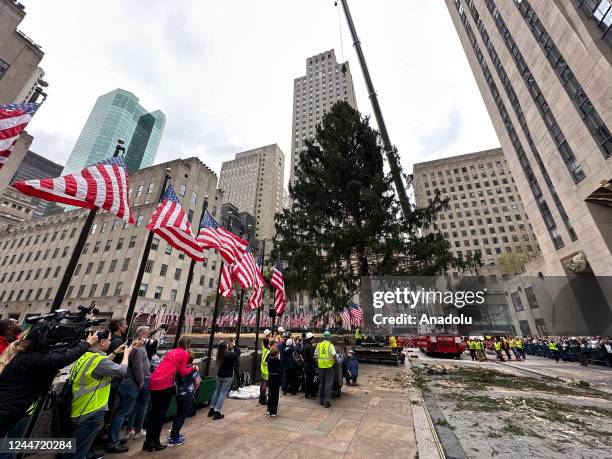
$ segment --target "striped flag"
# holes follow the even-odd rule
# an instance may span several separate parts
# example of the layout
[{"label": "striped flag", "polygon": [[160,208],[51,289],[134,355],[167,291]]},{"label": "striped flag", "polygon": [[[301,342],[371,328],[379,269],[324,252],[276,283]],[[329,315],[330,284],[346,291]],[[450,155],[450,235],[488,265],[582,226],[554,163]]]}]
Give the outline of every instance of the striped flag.
[{"label": "striped flag", "polygon": [[233,287],[234,281],[232,277],[232,268],[228,263],[223,263],[221,274],[221,277],[219,285],[219,293],[223,296],[227,298],[231,297],[233,293]]},{"label": "striped flag", "polygon": [[241,254],[245,252],[248,246],[248,242],[219,225],[207,210],[201,221],[197,240],[203,249],[217,249],[227,264],[232,265]]},{"label": "striped flag", "polygon": [[350,329],[351,323],[351,315],[349,309],[345,308],[340,313],[341,321],[342,319],[342,324],[343,328],[347,328]]},{"label": "striped flag", "polygon": [[18,181],[12,185],[23,193],[32,196],[45,200],[89,209],[100,208],[114,214],[119,218],[129,223],[135,223],[129,203],[129,188],[128,173],[123,156],[117,156],[94,164],[85,168],[76,174],[70,174],[56,178],[50,179]]},{"label": "striped flag", "polygon": [[0,170],[4,166],[22,132],[24,131],[40,104],[9,104],[7,105],[0,105]]},{"label": "striped flag", "polygon": [[361,326],[363,322],[363,310],[361,306],[357,304],[353,303],[350,308],[351,317],[352,321],[352,324],[357,326]]},{"label": "striped flag", "polygon": [[275,296],[274,304],[274,308],[277,314],[281,314],[285,308],[286,302],[286,298],[284,284],[284,277],[282,271],[282,263],[280,257],[277,257],[274,267],[273,274],[270,282],[272,286],[276,289]]},{"label": "striped flag", "polygon": [[196,261],[204,261],[203,248],[199,245],[191,230],[190,222],[177,197],[171,184],[169,182],[161,200],[147,225],[147,229],[160,236],[176,249],[183,252]]}]

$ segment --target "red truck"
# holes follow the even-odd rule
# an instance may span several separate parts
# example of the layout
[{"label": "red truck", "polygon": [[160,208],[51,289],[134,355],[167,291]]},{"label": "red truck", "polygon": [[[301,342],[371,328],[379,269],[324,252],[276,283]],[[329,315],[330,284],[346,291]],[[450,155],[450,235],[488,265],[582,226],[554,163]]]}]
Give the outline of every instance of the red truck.
[{"label": "red truck", "polygon": [[426,335],[424,336],[416,336],[412,338],[413,345],[428,355],[434,355],[451,356],[457,358],[459,358],[466,348],[466,345],[461,336],[453,335]]}]

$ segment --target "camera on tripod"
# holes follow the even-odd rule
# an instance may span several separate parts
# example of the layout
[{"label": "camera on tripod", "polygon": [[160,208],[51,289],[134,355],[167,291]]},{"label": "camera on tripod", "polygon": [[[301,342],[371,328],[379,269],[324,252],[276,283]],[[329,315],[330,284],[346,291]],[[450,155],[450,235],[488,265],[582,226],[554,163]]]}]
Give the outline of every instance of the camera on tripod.
[{"label": "camera on tripod", "polygon": [[[98,326],[103,320],[92,318],[88,318],[87,315],[100,313],[95,307],[80,305],[77,313],[73,314],[69,311],[65,309],[58,309],[46,315],[30,317],[25,321],[33,326],[27,332],[26,339],[37,344],[42,350],[51,351],[70,347],[84,339],[93,331],[93,327]],[[109,333],[107,329],[98,333],[98,339],[103,339],[108,338]]]}]

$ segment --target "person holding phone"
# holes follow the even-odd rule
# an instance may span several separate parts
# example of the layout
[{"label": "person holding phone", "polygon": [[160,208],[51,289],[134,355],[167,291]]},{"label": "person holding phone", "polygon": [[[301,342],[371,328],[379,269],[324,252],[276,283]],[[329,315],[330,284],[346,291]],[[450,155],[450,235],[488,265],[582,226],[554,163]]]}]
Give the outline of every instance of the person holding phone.
[{"label": "person holding phone", "polygon": [[181,336],[178,343],[178,347],[167,352],[151,376],[149,383],[151,398],[151,406],[148,418],[145,441],[143,445],[143,451],[149,452],[163,450],[168,445],[162,445],[160,441],[160,436],[164,421],[165,415],[170,405],[172,398],[175,393],[175,378],[177,374],[181,377],[185,377],[193,371],[193,366],[189,364],[189,351],[191,342],[189,337],[185,336]]},{"label": "person holding phone", "polygon": [[221,341],[218,346],[216,358],[217,368],[216,388],[211,403],[211,407],[207,415],[215,420],[222,419],[224,416],[221,411],[224,401],[228,394],[231,387],[234,376],[234,369],[236,362],[239,358],[241,353],[240,349],[235,347],[235,343],[233,339],[229,339],[229,344],[225,341]]}]

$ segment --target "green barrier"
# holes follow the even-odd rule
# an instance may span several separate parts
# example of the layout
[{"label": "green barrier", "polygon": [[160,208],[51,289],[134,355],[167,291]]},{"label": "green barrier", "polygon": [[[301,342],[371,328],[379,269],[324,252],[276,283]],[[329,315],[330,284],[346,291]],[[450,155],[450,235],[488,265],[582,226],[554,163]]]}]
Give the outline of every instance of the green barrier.
[{"label": "green barrier", "polygon": [[[209,405],[215,390],[216,386],[216,378],[202,376],[197,398],[196,401],[196,407],[206,406]],[[170,406],[166,413],[166,417],[171,417],[175,415],[177,410],[176,405],[176,401],[175,397],[172,397]]]}]

